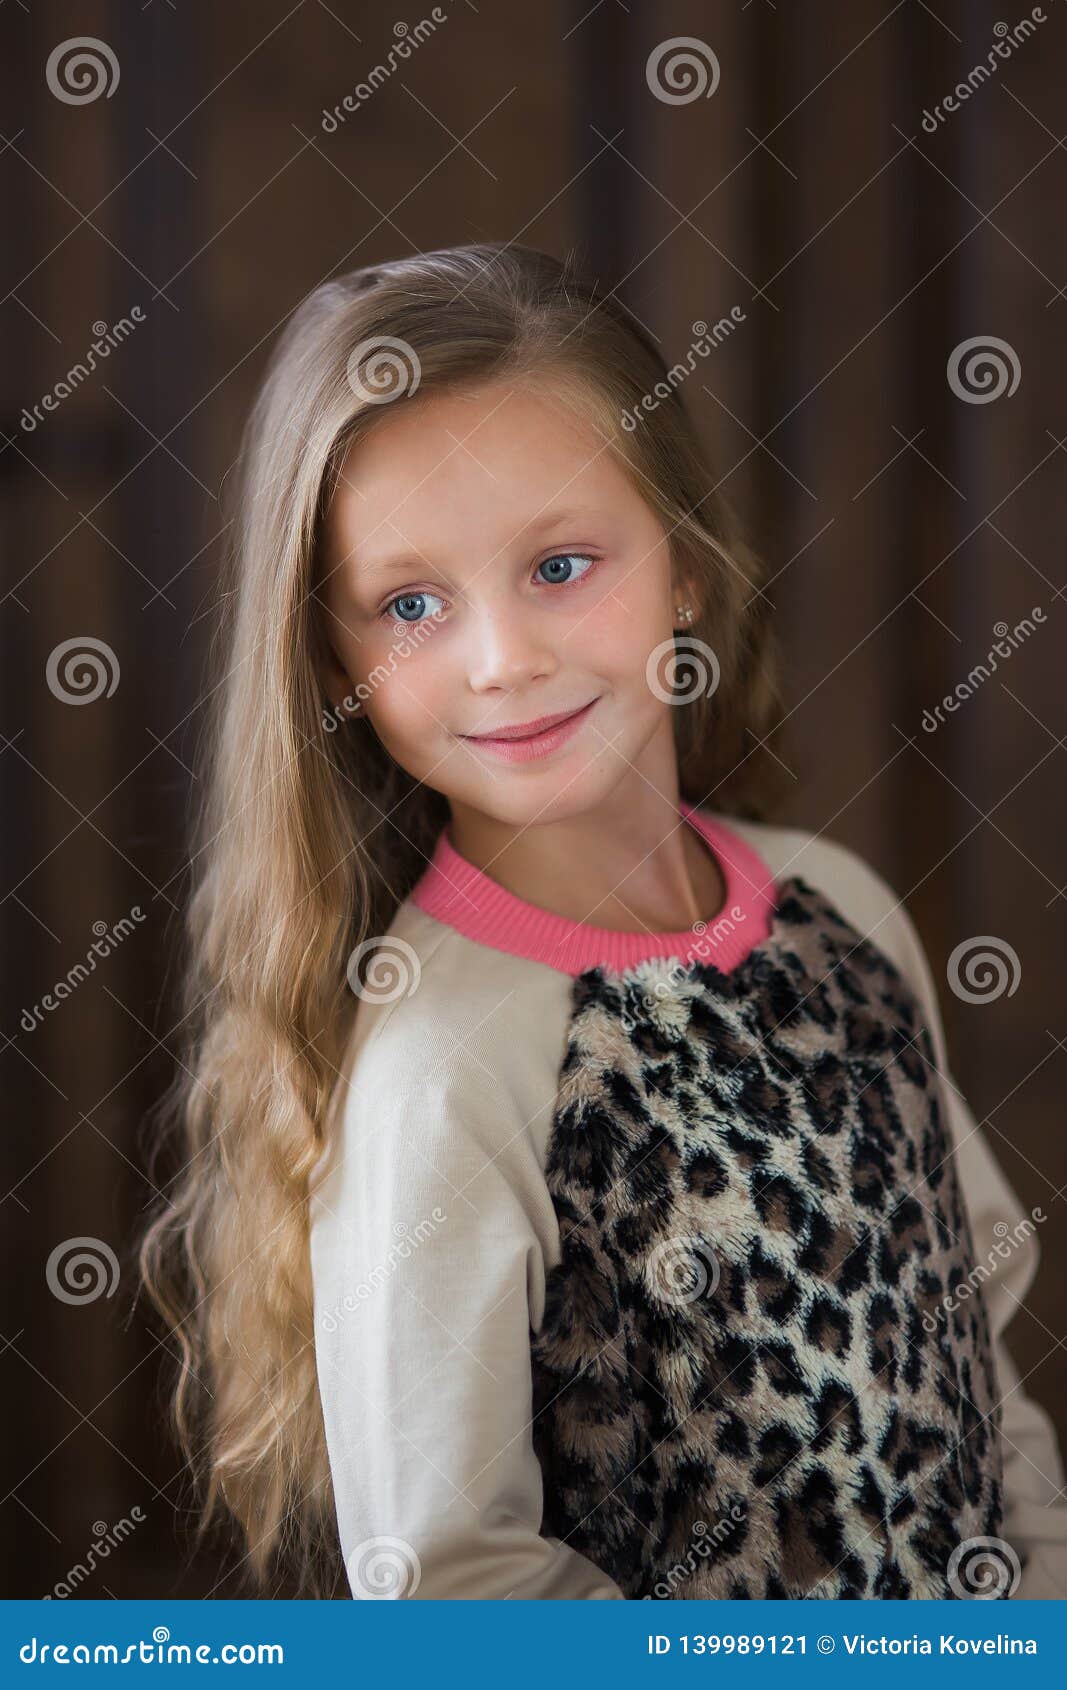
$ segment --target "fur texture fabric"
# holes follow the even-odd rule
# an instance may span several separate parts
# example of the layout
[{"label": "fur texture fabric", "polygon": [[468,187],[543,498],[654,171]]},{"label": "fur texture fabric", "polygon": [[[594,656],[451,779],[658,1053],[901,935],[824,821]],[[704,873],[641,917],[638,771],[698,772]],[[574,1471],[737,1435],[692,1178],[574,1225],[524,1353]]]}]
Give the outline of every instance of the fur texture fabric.
[{"label": "fur texture fabric", "polygon": [[534,1443],[545,1484],[542,1535],[562,1539],[611,1575],[629,1598],[937,1598],[954,1596],[948,1565],[961,1543],[1000,1532],[1002,1502],[998,1396],[981,1288],[952,1294],[973,1273],[973,1249],[928,1035],[916,997],[893,963],[801,876],[780,885],[770,935],[727,975],[708,963],[655,958],[619,974],[597,967],[577,976],[545,1173],[560,1225],[562,1257],[547,1277],[544,1321],[531,1337]]}]

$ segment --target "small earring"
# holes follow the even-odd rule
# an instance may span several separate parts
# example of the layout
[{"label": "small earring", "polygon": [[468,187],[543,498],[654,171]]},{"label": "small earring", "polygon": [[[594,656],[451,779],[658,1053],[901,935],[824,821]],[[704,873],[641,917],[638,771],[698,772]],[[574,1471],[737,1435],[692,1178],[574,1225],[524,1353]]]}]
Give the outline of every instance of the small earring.
[{"label": "small earring", "polygon": [[676,608],[676,614],[678,618],[684,626],[690,625],[694,619],[694,609],[687,603],[681,603]]}]

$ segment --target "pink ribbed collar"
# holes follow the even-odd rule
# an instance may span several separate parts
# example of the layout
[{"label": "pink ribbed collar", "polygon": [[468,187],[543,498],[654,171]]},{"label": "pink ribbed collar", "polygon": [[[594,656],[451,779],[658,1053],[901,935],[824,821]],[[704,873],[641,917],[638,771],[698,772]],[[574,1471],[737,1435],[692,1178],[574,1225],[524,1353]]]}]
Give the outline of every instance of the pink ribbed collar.
[{"label": "pink ribbed collar", "polygon": [[478,869],[456,851],[443,828],[430,863],[411,892],[411,901],[420,909],[478,943],[576,975],[596,965],[618,972],[656,956],[703,962],[727,974],[769,935],[776,904],[774,878],[758,853],[720,820],[682,800],[679,815],[697,829],[718,861],[727,885],[723,908],[704,922],[679,932],[622,932],[573,921],[529,904]]}]

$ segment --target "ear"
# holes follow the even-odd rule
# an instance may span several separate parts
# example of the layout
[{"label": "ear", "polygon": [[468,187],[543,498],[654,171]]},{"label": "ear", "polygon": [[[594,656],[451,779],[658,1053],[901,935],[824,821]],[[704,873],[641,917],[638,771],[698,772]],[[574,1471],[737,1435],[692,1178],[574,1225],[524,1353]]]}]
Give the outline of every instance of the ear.
[{"label": "ear", "polygon": [[673,569],[671,580],[671,611],[673,620],[678,604],[689,604],[694,611],[693,622],[699,621],[703,608],[703,596],[697,588],[693,571],[683,563]]},{"label": "ear", "polygon": [[350,678],[333,651],[329,646],[319,665],[319,678],[327,701],[335,707],[339,707],[344,697],[352,692],[352,683]]},{"label": "ear", "polygon": [[336,709],[353,689],[352,681],[339,656],[330,637],[331,615],[321,592],[317,588],[312,591],[315,626],[313,638],[315,668],[319,686],[323,689],[324,702]]},{"label": "ear", "polygon": [[315,672],[323,694],[323,702],[335,711],[347,714],[342,708],[342,700],[353,692],[353,683],[335,647],[331,632],[342,625],[335,622],[331,609],[327,571],[332,555],[329,521],[329,517],[317,537],[312,561],[310,598],[314,626],[312,638]]}]

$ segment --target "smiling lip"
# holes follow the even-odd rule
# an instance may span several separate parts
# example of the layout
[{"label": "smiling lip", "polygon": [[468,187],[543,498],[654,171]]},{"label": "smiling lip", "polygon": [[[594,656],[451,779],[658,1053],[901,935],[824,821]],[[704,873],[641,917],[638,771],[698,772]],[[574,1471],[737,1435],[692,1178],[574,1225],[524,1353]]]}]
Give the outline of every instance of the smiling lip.
[{"label": "smiling lip", "polygon": [[567,740],[589,713],[598,700],[594,699],[577,711],[566,714],[543,717],[533,722],[502,730],[498,734],[461,736],[469,742],[493,752],[508,760],[522,761],[546,755]]},{"label": "smiling lip", "polygon": [[[540,734],[580,713],[580,710],[543,716],[526,723],[503,727],[484,735],[465,735],[460,737],[476,739],[511,740],[532,737]],[[580,708],[587,709],[588,705]]]}]

